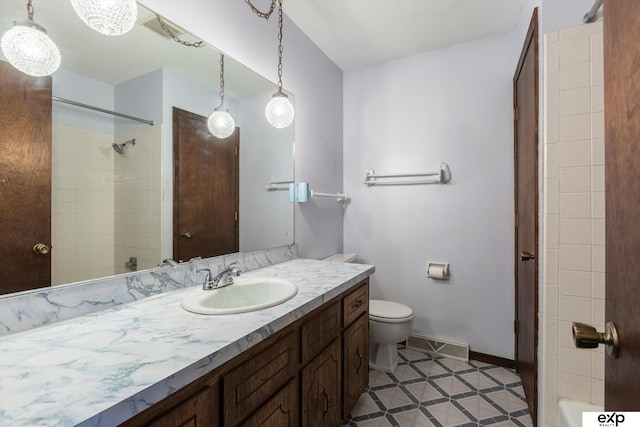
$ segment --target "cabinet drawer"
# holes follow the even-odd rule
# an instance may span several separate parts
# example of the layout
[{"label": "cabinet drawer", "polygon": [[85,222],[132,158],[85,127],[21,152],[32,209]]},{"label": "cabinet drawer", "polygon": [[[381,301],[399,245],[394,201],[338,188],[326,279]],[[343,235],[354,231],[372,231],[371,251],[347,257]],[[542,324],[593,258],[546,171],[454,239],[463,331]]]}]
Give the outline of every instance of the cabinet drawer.
[{"label": "cabinet drawer", "polygon": [[311,319],[303,324],[301,330],[301,349],[302,363],[305,364],[321,351],[337,337],[340,335],[340,306],[338,300],[327,308],[316,315]]},{"label": "cabinet drawer", "polygon": [[366,279],[365,284],[352,292],[343,299],[343,313],[344,325],[345,327],[349,325],[354,321],[362,314],[368,311],[369,301],[369,283]]},{"label": "cabinet drawer", "polygon": [[245,417],[252,412],[279,389],[289,380],[295,376],[298,369],[297,356],[297,338],[295,333],[291,332],[267,348],[234,369],[223,377],[224,415],[224,426],[234,426]]}]

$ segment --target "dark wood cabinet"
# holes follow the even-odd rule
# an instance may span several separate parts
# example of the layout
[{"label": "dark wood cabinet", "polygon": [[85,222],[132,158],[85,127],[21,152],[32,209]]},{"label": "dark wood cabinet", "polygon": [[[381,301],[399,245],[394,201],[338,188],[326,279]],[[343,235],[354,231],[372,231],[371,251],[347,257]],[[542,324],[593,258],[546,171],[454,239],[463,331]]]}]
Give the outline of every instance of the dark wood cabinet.
[{"label": "dark wood cabinet", "polygon": [[359,285],[329,301],[320,307],[250,348],[218,368],[195,381],[121,425],[121,427],[145,426],[158,427],[212,427],[261,426],[265,427],[310,426],[341,426],[341,420],[347,417],[368,383],[368,278]]},{"label": "dark wood cabinet", "polygon": [[264,350],[235,368],[223,377],[224,425],[228,427],[236,426],[244,418],[253,412],[268,399],[289,380],[296,376],[298,369],[297,359],[298,355],[297,336],[293,330]]},{"label": "dark wood cabinet", "polygon": [[344,356],[343,365],[343,418],[347,418],[359,398],[365,390],[368,384],[369,376],[369,333],[368,316],[365,312],[352,325],[345,329],[343,336],[343,352]]},{"label": "dark wood cabinet", "polygon": [[338,300],[337,302],[326,304],[329,306],[304,323],[301,328],[301,355],[303,365],[308,362],[339,336],[341,328],[340,313],[340,304]]},{"label": "dark wood cabinet", "polygon": [[285,387],[250,416],[246,421],[241,424],[244,427],[297,427],[299,424],[299,401],[297,381],[292,379]]},{"label": "dark wood cabinet", "polygon": [[215,427],[219,426],[219,421],[217,399],[218,398],[217,387],[207,387],[168,411],[164,413],[148,424],[149,427],[174,427],[178,426],[185,427]]},{"label": "dark wood cabinet", "polygon": [[338,340],[334,338],[334,342],[308,364],[302,371],[301,387],[302,393],[301,399],[302,403],[302,426],[317,426],[322,427],[340,425],[341,417],[341,365],[340,344]]}]

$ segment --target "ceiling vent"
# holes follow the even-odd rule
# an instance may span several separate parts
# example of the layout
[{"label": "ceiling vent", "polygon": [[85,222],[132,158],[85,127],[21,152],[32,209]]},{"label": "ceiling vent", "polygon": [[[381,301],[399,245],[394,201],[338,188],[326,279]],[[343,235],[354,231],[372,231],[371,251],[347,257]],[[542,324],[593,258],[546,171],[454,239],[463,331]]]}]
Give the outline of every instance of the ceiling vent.
[{"label": "ceiling vent", "polygon": [[[179,27],[163,19],[159,18],[159,16],[154,14],[146,18],[140,19],[140,24],[154,32],[159,35],[167,39],[178,37],[186,33],[185,31]],[[168,29],[170,33],[166,30]]]}]

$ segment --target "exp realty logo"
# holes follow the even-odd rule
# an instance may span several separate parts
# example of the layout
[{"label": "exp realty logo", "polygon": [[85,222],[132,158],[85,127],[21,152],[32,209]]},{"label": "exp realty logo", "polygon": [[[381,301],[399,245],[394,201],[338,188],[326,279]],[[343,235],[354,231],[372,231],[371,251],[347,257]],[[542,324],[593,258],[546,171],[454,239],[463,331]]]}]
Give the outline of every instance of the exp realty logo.
[{"label": "exp realty logo", "polygon": [[635,427],[640,426],[640,412],[583,412],[582,421],[583,427]]}]

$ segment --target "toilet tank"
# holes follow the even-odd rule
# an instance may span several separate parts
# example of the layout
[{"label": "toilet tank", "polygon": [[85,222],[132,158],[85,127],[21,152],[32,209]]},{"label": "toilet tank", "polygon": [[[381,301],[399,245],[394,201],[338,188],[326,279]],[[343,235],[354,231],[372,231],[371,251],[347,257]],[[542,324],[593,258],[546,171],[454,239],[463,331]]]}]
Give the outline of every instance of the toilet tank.
[{"label": "toilet tank", "polygon": [[344,263],[355,263],[359,260],[357,254],[350,253],[352,254],[336,254],[323,259],[323,261],[333,262]]}]

